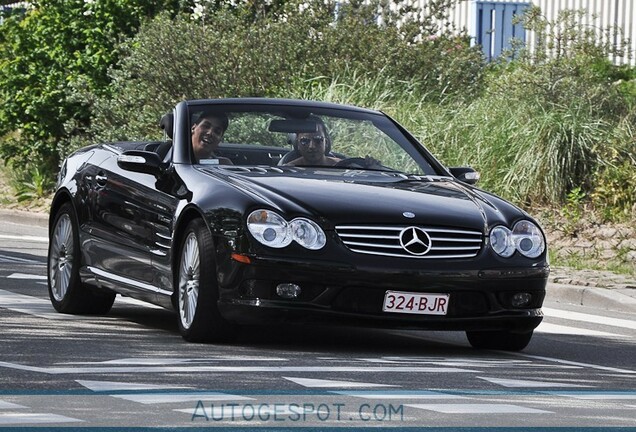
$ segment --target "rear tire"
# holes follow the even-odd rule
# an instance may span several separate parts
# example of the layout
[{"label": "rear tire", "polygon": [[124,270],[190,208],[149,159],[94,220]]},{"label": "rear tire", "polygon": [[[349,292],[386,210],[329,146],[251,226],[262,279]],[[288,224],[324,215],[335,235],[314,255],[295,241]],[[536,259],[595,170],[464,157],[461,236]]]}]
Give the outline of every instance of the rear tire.
[{"label": "rear tire", "polygon": [[220,315],[217,304],[219,298],[214,247],[211,234],[204,222],[200,218],[190,222],[186,228],[180,248],[180,256],[177,270],[175,276],[179,330],[184,339],[191,342],[224,342],[231,341],[236,336],[236,329]]},{"label": "rear tire", "polygon": [[507,331],[466,331],[467,338],[472,347],[478,349],[487,349],[511,351],[519,351],[524,349],[529,343],[533,335],[533,331],[522,333],[515,333]]},{"label": "rear tire", "polygon": [[108,291],[100,291],[84,286],[81,282],[79,274],[80,260],[79,235],[74,209],[70,203],[66,203],[61,206],[55,217],[49,241],[47,265],[47,275],[49,297],[53,306],[58,312],[70,314],[105,314],[112,308],[116,294]]}]

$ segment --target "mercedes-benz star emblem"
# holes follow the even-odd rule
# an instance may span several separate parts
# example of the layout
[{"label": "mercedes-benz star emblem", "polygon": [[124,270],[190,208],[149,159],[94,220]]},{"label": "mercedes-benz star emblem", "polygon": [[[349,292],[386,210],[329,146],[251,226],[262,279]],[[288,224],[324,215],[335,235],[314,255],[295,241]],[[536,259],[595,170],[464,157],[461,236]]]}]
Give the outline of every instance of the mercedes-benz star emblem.
[{"label": "mercedes-benz star emblem", "polygon": [[420,256],[428,253],[431,247],[431,239],[427,232],[420,228],[411,226],[402,230],[399,237],[401,246],[408,252],[411,254]]}]

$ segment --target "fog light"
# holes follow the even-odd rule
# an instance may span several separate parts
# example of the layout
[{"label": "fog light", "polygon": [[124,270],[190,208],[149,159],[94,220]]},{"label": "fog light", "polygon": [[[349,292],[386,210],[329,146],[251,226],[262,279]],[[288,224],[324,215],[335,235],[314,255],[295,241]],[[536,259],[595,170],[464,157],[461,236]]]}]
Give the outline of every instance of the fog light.
[{"label": "fog light", "polygon": [[290,299],[298,298],[300,296],[301,290],[300,286],[290,283],[285,283],[277,285],[276,290],[277,295],[283,298]]},{"label": "fog light", "polygon": [[529,293],[517,293],[512,296],[511,301],[511,305],[516,308],[524,307],[529,305],[531,300],[532,300],[532,295]]}]

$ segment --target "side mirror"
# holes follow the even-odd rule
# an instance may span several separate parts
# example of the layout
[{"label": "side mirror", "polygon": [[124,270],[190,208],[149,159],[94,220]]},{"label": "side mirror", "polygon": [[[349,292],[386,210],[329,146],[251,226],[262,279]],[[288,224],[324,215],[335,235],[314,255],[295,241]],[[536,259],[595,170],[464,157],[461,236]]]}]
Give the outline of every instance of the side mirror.
[{"label": "side mirror", "polygon": [[473,185],[479,181],[480,177],[480,173],[476,171],[470,167],[452,167],[448,169],[452,175],[458,180],[465,183]]},{"label": "side mirror", "polygon": [[117,161],[118,166],[124,170],[148,174],[158,177],[162,172],[162,161],[157,153],[147,151],[135,150],[130,150],[124,152],[118,156]]}]

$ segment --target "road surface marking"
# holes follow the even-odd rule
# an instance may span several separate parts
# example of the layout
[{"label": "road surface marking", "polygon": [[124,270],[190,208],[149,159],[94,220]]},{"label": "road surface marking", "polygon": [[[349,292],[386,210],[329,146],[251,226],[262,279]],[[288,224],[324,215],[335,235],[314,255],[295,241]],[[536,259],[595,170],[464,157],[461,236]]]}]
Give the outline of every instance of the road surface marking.
[{"label": "road surface marking", "polygon": [[285,377],[281,377],[283,378],[305,387],[314,388],[359,388],[382,387],[399,387],[399,386],[387,384],[382,384],[359,382],[330,380],[305,378]]},{"label": "road surface marking", "polygon": [[0,400],[0,409],[17,409],[28,408],[25,406],[13,403]]},{"label": "road surface marking", "polygon": [[86,319],[86,317],[64,314],[56,312],[48,299],[43,299],[31,296],[23,295],[0,289],[0,308],[11,310],[17,312],[31,315],[42,318],[58,320],[79,320]]},{"label": "road surface marking", "polygon": [[190,389],[192,387],[165,385],[159,385],[136,383],[131,383],[107,381],[76,380],[77,383],[93,391],[98,392],[134,391],[154,390],[167,390]]},{"label": "road surface marking", "polygon": [[37,264],[44,265],[45,263],[46,262],[29,259],[21,258],[5,255],[0,254],[0,263],[5,263],[26,264]]},{"label": "road surface marking", "polygon": [[514,405],[502,404],[407,404],[404,406],[447,414],[511,414],[518,413],[522,414],[529,413],[535,414],[544,413],[553,414],[553,412]]},{"label": "road surface marking", "polygon": [[610,367],[598,365],[587,363],[577,362],[542,356],[527,354],[516,352],[507,352],[507,354],[522,357],[535,359],[562,364],[570,365],[575,366],[586,368],[590,368],[602,370],[612,372],[624,374],[636,374],[636,371],[632,370]]},{"label": "road surface marking", "polygon": [[369,399],[389,400],[402,399],[468,399],[464,396],[457,395],[434,391],[393,390],[390,390],[388,391],[335,391],[331,393],[347,396]]},{"label": "road surface marking", "polygon": [[67,423],[82,422],[82,420],[77,419],[54,414],[28,413],[0,412],[0,425],[16,425],[35,424],[58,423]]},{"label": "road surface marking", "polygon": [[608,317],[561,310],[543,307],[542,309],[546,316],[590,323],[599,324],[636,330],[636,321]]},{"label": "road surface marking", "polygon": [[546,393],[555,396],[567,397],[582,400],[636,400],[636,392],[632,392],[628,391],[623,392],[619,391],[615,392],[605,391],[577,392],[563,392],[551,391]]},{"label": "road surface marking", "polygon": [[616,334],[607,332],[582,328],[561,325],[548,323],[544,321],[535,329],[535,333],[571,335],[586,336],[611,337],[614,338],[629,338],[629,336]]},{"label": "road surface marking", "polygon": [[6,362],[0,362],[1,367],[38,372],[55,375],[62,374],[108,374],[149,373],[256,373],[260,372],[293,373],[307,373],[321,372],[336,373],[347,372],[370,373],[476,373],[477,371],[468,369],[450,368],[408,367],[363,367],[359,365],[347,367],[336,366],[332,367],[292,366],[225,366],[179,365],[146,367],[142,366],[116,367],[109,366],[105,367],[35,367]]},{"label": "road surface marking", "polygon": [[0,239],[14,240],[25,241],[30,241],[37,242],[48,243],[49,239],[46,237],[40,236],[10,235],[4,234],[0,234]]},{"label": "road surface marking", "polygon": [[480,377],[476,377],[476,378],[488,381],[492,383],[511,388],[555,388],[564,387],[590,387],[585,385],[555,382],[544,381],[522,380],[505,379],[485,377]]},{"label": "road surface marking", "polygon": [[13,273],[7,276],[8,279],[18,279],[37,280],[47,280],[47,276],[45,275],[38,275],[19,273]]},{"label": "road surface marking", "polygon": [[126,394],[110,394],[111,397],[148,405],[151,404],[174,403],[196,402],[201,401],[209,402],[232,401],[250,401],[255,399],[248,397],[216,392],[183,392],[166,393],[162,392],[160,393]]}]

